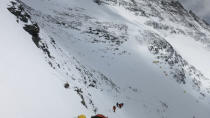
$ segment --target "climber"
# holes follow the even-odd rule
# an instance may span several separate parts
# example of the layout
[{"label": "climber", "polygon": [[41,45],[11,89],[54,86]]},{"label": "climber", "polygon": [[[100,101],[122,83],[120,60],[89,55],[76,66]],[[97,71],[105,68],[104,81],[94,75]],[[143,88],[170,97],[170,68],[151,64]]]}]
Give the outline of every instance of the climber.
[{"label": "climber", "polygon": [[119,103],[117,101],[116,106],[119,107]]},{"label": "climber", "polygon": [[116,106],[113,106],[113,112],[117,111],[116,110]]},{"label": "climber", "polygon": [[119,108],[122,108],[124,104],[125,103],[120,103],[119,106]]},{"label": "climber", "polygon": [[83,114],[82,114],[77,117],[79,118],[85,118],[87,117]]},{"label": "climber", "polygon": [[101,114],[97,114],[96,116],[92,116],[91,118],[107,118],[109,117],[105,117],[105,116]]}]

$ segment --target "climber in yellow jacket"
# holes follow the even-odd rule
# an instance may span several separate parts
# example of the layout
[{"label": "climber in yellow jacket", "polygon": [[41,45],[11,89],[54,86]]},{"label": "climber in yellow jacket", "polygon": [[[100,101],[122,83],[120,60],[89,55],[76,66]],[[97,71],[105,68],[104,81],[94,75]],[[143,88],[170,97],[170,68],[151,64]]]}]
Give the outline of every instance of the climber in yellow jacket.
[{"label": "climber in yellow jacket", "polygon": [[82,114],[77,117],[79,118],[86,118],[86,116]]}]

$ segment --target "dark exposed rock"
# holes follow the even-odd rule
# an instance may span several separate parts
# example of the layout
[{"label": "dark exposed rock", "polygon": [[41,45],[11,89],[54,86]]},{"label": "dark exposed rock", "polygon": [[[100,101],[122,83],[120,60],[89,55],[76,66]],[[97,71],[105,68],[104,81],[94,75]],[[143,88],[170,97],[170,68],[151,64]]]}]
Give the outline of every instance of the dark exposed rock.
[{"label": "dark exposed rock", "polygon": [[31,25],[25,25],[23,28],[30,34],[34,37],[38,37],[39,33],[39,28],[37,24],[33,24]]},{"label": "dark exposed rock", "polygon": [[39,36],[39,28],[37,24],[34,24],[30,25],[26,25],[23,27],[25,31],[27,31],[31,36],[32,34],[32,39],[36,45],[38,47],[39,47],[39,43],[41,39]]},{"label": "dark exposed rock", "polygon": [[166,41],[160,37],[154,34],[151,34],[149,35],[153,37],[149,42],[149,48],[148,46],[149,51],[153,53],[155,55],[157,55],[158,59],[165,61],[165,62],[169,64],[168,65],[172,67],[174,66],[178,66],[178,65],[182,67],[178,69],[174,69],[174,71],[170,73],[172,74],[174,79],[179,83],[185,84],[186,82],[186,77],[185,72],[183,68],[184,64],[184,60],[182,60],[182,57],[176,53],[176,52],[170,44]]},{"label": "dark exposed rock", "polygon": [[[97,23],[98,27],[99,28],[89,27],[87,31],[84,32],[86,33],[97,36],[97,38],[96,38],[91,42],[94,43],[106,43],[111,45],[112,46],[119,46],[124,43],[128,39],[127,34],[127,27],[126,25],[116,24],[111,24],[111,23],[109,24]],[[109,31],[109,29],[112,29],[110,28],[117,30],[119,34],[118,35],[114,32]]]},{"label": "dark exposed rock", "polygon": [[70,87],[69,83],[67,81],[64,85],[64,89],[65,87],[66,89]]},{"label": "dark exposed rock", "polygon": [[48,57],[52,59],[54,59],[53,55],[52,57],[51,55],[49,49],[48,51],[48,46],[46,44],[42,43],[39,47],[42,49],[45,54],[47,54]]},{"label": "dark exposed rock", "polygon": [[[38,23],[33,23],[31,20],[31,18],[29,14],[25,11],[23,6],[17,1],[15,2],[11,2],[11,4],[8,8],[9,11],[17,17],[17,21],[19,21],[19,20],[23,22],[24,23],[25,23],[24,27],[22,28],[26,31],[31,35],[32,35],[32,39],[36,46],[39,47],[39,43],[41,39],[39,36],[39,33],[40,29],[38,25],[36,24]],[[30,20],[30,24],[29,22]]]},{"label": "dark exposed rock", "polygon": [[83,93],[82,89],[76,88],[75,89],[75,90],[82,100],[81,102],[83,106],[84,105],[87,109],[88,107],[86,103],[83,95],[81,94]]},{"label": "dark exposed rock", "polygon": [[102,1],[100,0],[92,0],[99,5],[103,4],[102,3]]},{"label": "dark exposed rock", "polygon": [[16,19],[19,19],[23,22],[27,23],[29,21],[30,17],[30,15],[29,15],[25,12],[23,7],[20,5],[19,5],[15,2],[11,2],[12,6],[8,7],[8,10],[18,18]]}]

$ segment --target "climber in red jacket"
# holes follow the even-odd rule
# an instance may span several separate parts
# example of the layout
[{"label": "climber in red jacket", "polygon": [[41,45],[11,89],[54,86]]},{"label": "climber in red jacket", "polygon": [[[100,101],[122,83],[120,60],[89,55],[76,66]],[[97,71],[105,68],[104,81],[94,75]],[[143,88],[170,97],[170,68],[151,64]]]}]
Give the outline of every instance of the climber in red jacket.
[{"label": "climber in red jacket", "polygon": [[116,106],[113,106],[113,112],[117,111],[116,110]]},{"label": "climber in red jacket", "polygon": [[124,104],[125,103],[120,103],[119,106],[119,108],[122,108]]}]

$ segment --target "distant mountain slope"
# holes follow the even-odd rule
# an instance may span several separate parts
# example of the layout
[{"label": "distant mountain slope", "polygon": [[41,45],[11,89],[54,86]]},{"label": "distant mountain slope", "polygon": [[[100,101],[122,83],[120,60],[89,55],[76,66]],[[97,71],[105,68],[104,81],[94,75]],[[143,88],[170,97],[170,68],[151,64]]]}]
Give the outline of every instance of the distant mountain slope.
[{"label": "distant mountain slope", "polygon": [[[13,22],[12,26],[5,29],[23,36],[22,41],[16,40],[21,46],[27,41],[28,43],[17,48],[28,50],[24,52],[20,50],[16,53],[22,53],[20,58],[29,58],[30,62],[27,63],[29,69],[17,69],[20,76],[23,75],[23,79],[20,80],[16,86],[18,91],[23,92],[24,96],[19,98],[28,97],[27,91],[21,89],[20,85],[28,85],[24,88],[32,87],[25,82],[29,75],[34,77],[30,79],[34,91],[33,98],[37,98],[25,103],[26,107],[20,107],[21,111],[16,111],[16,107],[13,111],[5,110],[10,113],[16,112],[18,114],[10,117],[16,117],[19,113],[21,117],[30,116],[42,118],[51,117],[59,117],[64,118],[75,117],[81,113],[87,114],[89,117],[94,114],[101,113],[106,115],[110,118],[117,118],[115,117],[128,118],[142,117],[149,118],[209,118],[210,102],[209,103],[210,94],[210,66],[208,61],[210,58],[210,30],[208,24],[201,20],[193,13],[186,10],[178,1],[168,0],[58,0],[17,0],[15,1],[3,1],[1,9],[5,15],[1,25],[5,23]],[[126,105],[115,113],[111,109],[118,102],[122,102]],[[5,60],[10,59],[18,64],[25,65],[25,61],[18,63],[18,61],[6,56]],[[14,40],[15,37],[10,37],[8,33],[5,37],[8,40]],[[28,112],[24,112],[28,107],[37,108]],[[70,88],[66,89],[62,86],[66,83],[70,84]],[[49,98],[37,99],[43,95],[48,96],[49,92]],[[6,80],[10,83],[8,75],[9,71],[6,71]],[[44,104],[29,104],[34,101]],[[36,91],[36,84],[42,85]],[[47,116],[43,111],[53,114]],[[13,26],[20,29],[11,30]],[[29,73],[25,78],[24,72]],[[14,15],[12,18],[8,11]],[[26,54],[31,54],[30,59]],[[50,91],[56,91],[52,95]],[[22,100],[17,101],[24,104]],[[16,49],[13,45],[11,49]],[[52,97],[52,101],[47,101]],[[6,113],[4,117],[9,117]],[[5,45],[2,49],[9,46]],[[32,45],[32,40],[35,45]],[[6,87],[10,85],[5,84]],[[54,103],[50,102],[58,101]]]}]

